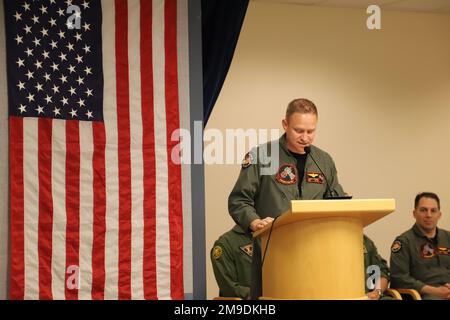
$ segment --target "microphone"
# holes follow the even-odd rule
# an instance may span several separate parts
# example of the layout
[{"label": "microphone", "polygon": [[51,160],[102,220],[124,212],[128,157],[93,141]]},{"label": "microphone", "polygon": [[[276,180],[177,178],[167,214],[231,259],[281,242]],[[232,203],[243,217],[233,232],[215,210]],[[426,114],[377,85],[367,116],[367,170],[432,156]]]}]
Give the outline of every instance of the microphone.
[{"label": "microphone", "polygon": [[[311,153],[311,148],[312,147],[308,146],[304,148],[305,153],[310,156],[313,161],[316,165],[324,178],[324,179],[326,183],[326,190],[325,194],[324,199],[338,199],[349,198],[347,197],[342,197],[338,195],[334,196],[333,193],[334,190],[332,189],[326,176],[314,158]],[[326,195],[329,194],[329,196]]]}]

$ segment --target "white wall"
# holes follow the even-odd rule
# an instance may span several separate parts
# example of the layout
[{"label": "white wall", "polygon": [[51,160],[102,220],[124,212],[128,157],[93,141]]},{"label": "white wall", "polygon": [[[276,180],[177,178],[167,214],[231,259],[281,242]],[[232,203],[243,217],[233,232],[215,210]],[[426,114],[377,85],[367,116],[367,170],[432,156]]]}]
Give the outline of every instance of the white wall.
[{"label": "white wall", "polygon": [[[389,260],[390,245],[395,236],[410,228],[413,223],[412,215],[413,199],[418,192],[428,190],[438,193],[441,197],[443,216],[439,226],[450,229],[450,194],[448,187],[450,175],[450,56],[450,15],[382,11],[382,31],[369,31],[366,27],[366,14],[364,9],[321,8],[295,5],[250,2],[233,62],[221,93],[207,127],[223,130],[227,128],[281,128],[281,120],[288,102],[295,98],[305,97],[314,101],[319,109],[319,127],[315,144],[326,150],[333,156],[338,168],[340,180],[346,191],[356,198],[396,198],[397,210],[392,214],[368,227],[365,231],[375,242],[382,256]],[[207,257],[215,239],[234,225],[227,211],[227,199],[241,166],[233,165],[206,165],[206,219]],[[209,259],[207,269],[208,298],[219,295]]]}]

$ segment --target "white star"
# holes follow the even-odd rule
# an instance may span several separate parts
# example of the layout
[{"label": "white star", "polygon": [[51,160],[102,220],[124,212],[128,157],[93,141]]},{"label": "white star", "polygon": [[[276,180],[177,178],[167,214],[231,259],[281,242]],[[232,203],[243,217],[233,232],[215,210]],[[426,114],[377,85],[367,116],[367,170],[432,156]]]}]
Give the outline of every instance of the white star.
[{"label": "white star", "polygon": [[41,32],[43,37],[46,36],[48,36],[48,29],[42,28],[43,29],[39,32]]},{"label": "white star", "polygon": [[56,26],[56,20],[52,18],[49,20],[50,25],[52,26]]},{"label": "white star", "polygon": [[33,64],[37,67],[35,68],[38,69],[42,68],[42,62],[38,60],[35,60],[37,61]]},{"label": "white star", "polygon": [[33,49],[27,48],[27,50],[25,50],[25,54],[26,53],[28,57],[31,56],[33,56]]},{"label": "white star", "polygon": [[87,88],[87,91],[85,92],[87,95],[87,97],[92,96],[94,95],[92,94],[93,90],[88,88]]},{"label": "white star", "polygon": [[73,30],[75,27],[75,26],[72,22],[68,20],[66,23],[66,25],[69,30]]},{"label": "white star", "polygon": [[75,66],[70,65],[67,69],[69,70],[70,74],[73,73],[77,72],[75,70]]},{"label": "white star", "polygon": [[75,36],[74,34],[74,38],[77,40],[75,41],[81,41],[82,39],[82,35],[78,33],[77,32]]},{"label": "white star", "polygon": [[55,107],[53,111],[55,114],[55,116],[60,115],[60,108]]},{"label": "white star", "polygon": [[67,82],[67,77],[62,74],[60,78],[59,78],[63,84],[64,83]]},{"label": "white star", "polygon": [[63,104],[63,105],[67,105],[68,103],[68,99],[64,97],[60,100]]},{"label": "white star", "polygon": [[80,86],[83,84],[84,84],[84,78],[78,77],[78,79],[76,80]]},{"label": "white star", "polygon": [[52,97],[51,97],[48,95],[47,94],[45,99],[47,104],[52,103]]},{"label": "white star", "polygon": [[26,106],[21,104],[19,108],[20,112],[22,113],[26,112]]},{"label": "white star", "polygon": [[26,34],[31,33],[31,29],[32,29],[30,26],[26,25],[25,26],[23,29],[26,33]]},{"label": "white star", "polygon": [[80,108],[85,106],[85,101],[80,98],[78,102],[76,103],[79,104]]},{"label": "white star", "polygon": [[82,63],[83,62],[83,58],[77,54],[77,58],[76,56],[75,61],[76,59],[78,63]]},{"label": "white star", "polygon": [[23,19],[21,17],[22,15],[23,14],[19,14],[16,10],[16,14],[14,16],[16,20],[16,22]]},{"label": "white star", "polygon": [[30,10],[30,5],[29,4],[25,2],[23,6],[22,4],[22,6],[25,10],[26,11]]},{"label": "white star", "polygon": [[54,85],[52,89],[54,93],[54,94],[59,93],[59,87],[55,85]]},{"label": "white star", "polygon": [[36,38],[35,36],[35,38],[32,42],[34,43],[36,47],[41,45],[40,42],[41,40]]},{"label": "white star", "polygon": [[71,112],[68,112],[71,114],[72,118],[76,117],[77,115],[77,111],[73,109],[71,109]]},{"label": "white star", "polygon": [[85,47],[83,49],[85,52],[86,53],[90,52],[90,46],[85,45]]},{"label": "white star", "polygon": [[50,0],[51,5],[52,4],[56,4],[56,0]]},{"label": "white star", "polygon": [[45,73],[44,78],[46,81],[46,82],[51,80],[51,78],[49,74],[47,73]]},{"label": "white star", "polygon": [[60,17],[64,15],[64,13],[65,13],[63,9],[59,8],[58,13]]},{"label": "white star", "polygon": [[68,43],[66,47],[68,48],[69,52],[74,50],[74,45],[70,43]]},{"label": "white star", "polygon": [[38,105],[39,106],[35,109],[38,113],[39,114],[44,113],[43,107],[42,107]]},{"label": "white star", "polygon": [[80,19],[81,19],[81,11],[75,11],[73,15],[77,18]]},{"label": "white star", "polygon": [[49,52],[48,52],[44,50],[42,54],[44,58],[44,59],[48,59],[49,57]]},{"label": "white star", "polygon": [[23,60],[19,58],[18,59],[16,62],[18,65],[18,67],[24,66],[23,67],[25,66],[24,63],[25,60]]},{"label": "white star", "polygon": [[52,40],[50,44],[52,47],[52,49],[57,48],[57,42],[53,40]]},{"label": "white star", "polygon": [[46,8],[43,4],[39,10],[43,13],[41,14],[47,13],[47,6]]},{"label": "white star", "polygon": [[84,30],[86,31],[90,30],[88,31],[92,30],[90,28],[90,24],[88,24],[85,22],[83,26]]},{"label": "white star", "polygon": [[38,18],[35,14],[32,19],[31,17],[31,20],[35,23],[33,24],[39,23],[39,16]]},{"label": "white star", "polygon": [[82,5],[84,8],[85,9],[89,8],[89,3],[85,1],[84,1]]},{"label": "white star", "polygon": [[30,92],[27,97],[25,98],[29,100],[29,102],[34,101],[34,94],[33,96]]},{"label": "white star", "polygon": [[88,110],[86,114],[86,116],[89,118],[87,119],[93,118],[92,112]]},{"label": "white star", "polygon": [[23,43],[23,39],[22,41],[23,37],[18,35],[17,34],[16,38],[14,38],[16,41],[18,46],[20,44],[18,43]]},{"label": "white star", "polygon": [[71,6],[72,4],[72,0],[67,0],[64,2],[68,5],[66,6]]},{"label": "white star", "polygon": [[51,66],[50,66],[53,70],[54,71],[59,70],[58,66],[60,66],[54,62],[53,61],[53,65]]},{"label": "white star", "polygon": [[36,83],[38,84],[34,87],[36,88],[38,92],[43,90],[43,85],[39,83]]},{"label": "white star", "polygon": [[62,61],[67,61],[66,55],[67,57],[67,55],[62,53],[61,51],[61,55],[60,53],[59,57],[61,60]]},{"label": "white star", "polygon": [[26,89],[25,88],[25,83],[24,83],[20,81],[19,82],[17,85],[19,87],[19,91]]},{"label": "white star", "polygon": [[84,70],[86,74],[87,75],[92,74],[92,68],[86,67]]},{"label": "white star", "polygon": [[26,75],[28,78],[29,81],[31,78],[34,78],[34,73],[29,70],[28,71]]},{"label": "white star", "polygon": [[60,38],[61,39],[65,38],[65,31],[64,33],[61,29],[60,32],[58,34]]},{"label": "white star", "polygon": [[76,95],[76,89],[72,87],[68,90],[71,95],[72,97],[72,95]]}]

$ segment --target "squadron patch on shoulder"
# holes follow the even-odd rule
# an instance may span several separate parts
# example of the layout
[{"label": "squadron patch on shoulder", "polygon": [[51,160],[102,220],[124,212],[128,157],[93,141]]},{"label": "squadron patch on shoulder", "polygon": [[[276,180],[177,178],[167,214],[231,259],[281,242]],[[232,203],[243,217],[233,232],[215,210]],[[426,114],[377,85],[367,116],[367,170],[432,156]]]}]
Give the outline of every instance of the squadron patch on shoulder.
[{"label": "squadron patch on shoulder", "polygon": [[215,260],[216,260],[220,258],[222,254],[222,248],[220,246],[216,246],[213,248],[212,255]]},{"label": "squadron patch on shoulder", "polygon": [[251,244],[248,245],[239,247],[242,251],[250,257],[252,257],[253,249],[253,245]]},{"label": "squadron patch on shoulder", "polygon": [[306,175],[306,182],[309,183],[323,184],[324,182],[324,178],[322,174],[318,172],[307,172]]},{"label": "squadron patch on shoulder", "polygon": [[254,163],[254,158],[251,152],[248,152],[244,157],[243,161],[242,162],[242,168],[246,168],[250,166],[250,165]]},{"label": "squadron patch on shoulder", "polygon": [[401,250],[402,246],[401,242],[397,240],[395,241],[394,241],[391,247],[391,251],[394,253],[399,252]]},{"label": "squadron patch on shoulder", "polygon": [[291,185],[297,183],[297,171],[295,166],[291,164],[284,164],[279,167],[277,172],[276,179],[279,183],[287,185]]},{"label": "squadron patch on shoulder", "polygon": [[438,250],[438,254],[441,255],[450,255],[450,248],[448,247],[438,247],[437,250]]},{"label": "squadron patch on shoulder", "polygon": [[436,254],[436,252],[434,246],[430,243],[426,242],[428,243],[424,243],[421,247],[421,254],[422,258],[426,259],[430,259],[434,257]]}]

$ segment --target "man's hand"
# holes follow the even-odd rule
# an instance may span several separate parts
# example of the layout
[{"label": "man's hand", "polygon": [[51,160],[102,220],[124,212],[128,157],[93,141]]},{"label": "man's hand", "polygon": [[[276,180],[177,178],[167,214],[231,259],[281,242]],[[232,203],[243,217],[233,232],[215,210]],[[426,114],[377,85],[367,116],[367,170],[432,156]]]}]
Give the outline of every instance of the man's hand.
[{"label": "man's hand", "polygon": [[381,298],[381,294],[380,290],[373,290],[375,291],[368,292],[367,295],[368,299],[371,300],[379,300]]},{"label": "man's hand", "polygon": [[426,294],[433,295],[438,297],[442,299],[445,299],[450,300],[450,284],[446,283],[447,284],[437,287],[435,287],[427,285],[422,288],[421,293]]},{"label": "man's hand", "polygon": [[257,219],[253,220],[250,224],[250,229],[253,231],[257,231],[263,228],[268,224],[272,222],[273,222],[274,219],[270,217],[267,217],[263,219]]}]

